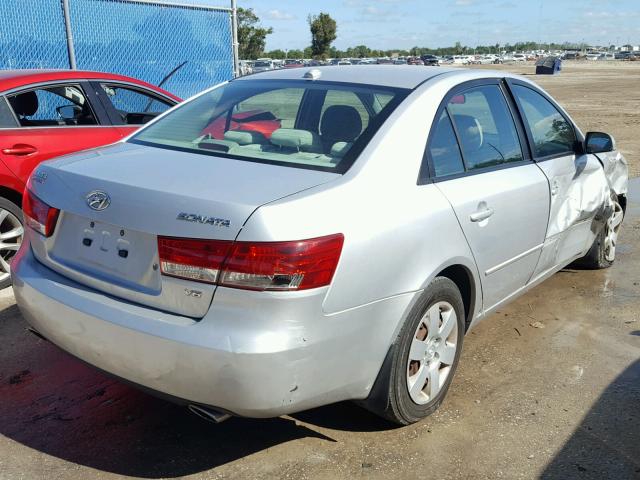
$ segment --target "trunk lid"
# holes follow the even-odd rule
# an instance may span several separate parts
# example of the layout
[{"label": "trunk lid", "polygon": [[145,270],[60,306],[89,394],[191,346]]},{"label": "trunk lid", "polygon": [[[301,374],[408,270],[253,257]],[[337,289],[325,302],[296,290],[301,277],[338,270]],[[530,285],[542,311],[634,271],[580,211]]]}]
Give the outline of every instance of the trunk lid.
[{"label": "trunk lid", "polygon": [[[118,297],[167,311],[196,318],[204,316],[209,307],[216,286],[162,276],[158,267],[157,236],[234,240],[253,211],[262,205],[337,178],[338,174],[269,165],[125,143],[121,143],[62,158],[39,166],[30,187],[38,197],[61,212],[54,234],[48,238],[32,234],[33,250],[39,260],[54,270],[76,281]],[[111,203],[99,212],[89,207],[87,196],[96,191],[108,194]]]}]

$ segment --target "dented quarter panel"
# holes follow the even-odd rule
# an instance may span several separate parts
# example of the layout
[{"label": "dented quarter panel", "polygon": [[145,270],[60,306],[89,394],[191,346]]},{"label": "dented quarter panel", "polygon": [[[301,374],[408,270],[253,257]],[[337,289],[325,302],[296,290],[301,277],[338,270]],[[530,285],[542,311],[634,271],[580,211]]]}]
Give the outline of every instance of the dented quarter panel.
[{"label": "dented quarter panel", "polygon": [[613,152],[598,153],[596,156],[600,161],[603,167],[605,175],[608,181],[610,187],[617,196],[626,195],[628,182],[628,163],[625,157],[618,151],[614,150]]}]

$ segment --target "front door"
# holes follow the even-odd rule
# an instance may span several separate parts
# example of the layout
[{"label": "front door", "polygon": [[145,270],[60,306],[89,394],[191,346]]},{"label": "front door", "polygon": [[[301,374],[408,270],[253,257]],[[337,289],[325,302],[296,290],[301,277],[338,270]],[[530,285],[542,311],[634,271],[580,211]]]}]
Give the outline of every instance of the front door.
[{"label": "front door", "polygon": [[579,153],[577,146],[577,136],[573,125],[550,100],[529,86],[511,83],[510,87],[519,106],[530,141],[534,158],[548,179],[551,197],[550,212],[544,252],[536,271],[536,276],[559,265],[566,264],[585,251],[593,243],[595,236],[592,226],[592,220],[601,207],[607,193],[605,188],[607,184],[602,167],[594,156]]}]

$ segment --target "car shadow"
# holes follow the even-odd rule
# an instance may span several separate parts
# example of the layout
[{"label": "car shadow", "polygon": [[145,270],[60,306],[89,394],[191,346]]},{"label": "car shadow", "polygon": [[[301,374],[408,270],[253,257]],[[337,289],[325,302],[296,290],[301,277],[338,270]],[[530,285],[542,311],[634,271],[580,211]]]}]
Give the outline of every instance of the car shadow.
[{"label": "car shadow", "polygon": [[632,364],[608,386],[589,411],[573,434],[545,469],[540,478],[544,480],[631,479],[640,479],[640,359]]},{"label": "car shadow", "polygon": [[220,424],[209,423],[194,415],[184,408],[150,396],[94,370],[50,343],[31,334],[16,307],[12,306],[0,312],[0,367],[0,435],[40,452],[77,464],[116,474],[148,478],[180,477],[205,471],[277,445],[303,438],[334,442],[331,437],[313,429],[317,426],[340,430],[365,431],[392,428],[390,424],[351,403],[343,403],[315,409],[292,416],[260,420],[232,418]]}]

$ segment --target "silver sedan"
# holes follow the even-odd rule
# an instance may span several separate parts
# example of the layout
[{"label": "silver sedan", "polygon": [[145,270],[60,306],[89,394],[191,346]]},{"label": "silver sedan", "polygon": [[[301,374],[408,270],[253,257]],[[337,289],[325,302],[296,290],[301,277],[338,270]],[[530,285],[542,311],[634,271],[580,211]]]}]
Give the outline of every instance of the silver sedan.
[{"label": "silver sedan", "polygon": [[379,66],[275,70],[241,78],[216,87],[175,108],[123,142],[44,163],[32,175],[24,203],[26,238],[12,266],[14,290],[20,309],[34,329],[61,348],[104,371],[186,405],[201,416],[218,421],[230,416],[273,417],[343,400],[357,400],[367,408],[401,425],[415,422],[434,411],[442,401],[455,374],[465,334],[482,319],[574,261],[590,268],[607,268],[615,260],[617,236],[626,206],[627,164],[609,134],[597,132],[584,134],[550,96],[529,80],[502,72]]}]

